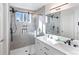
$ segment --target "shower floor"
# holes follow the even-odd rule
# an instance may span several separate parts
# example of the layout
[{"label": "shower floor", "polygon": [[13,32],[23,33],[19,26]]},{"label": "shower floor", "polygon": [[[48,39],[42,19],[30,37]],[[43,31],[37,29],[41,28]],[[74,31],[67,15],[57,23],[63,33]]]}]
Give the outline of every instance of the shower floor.
[{"label": "shower floor", "polygon": [[10,55],[35,55],[35,45],[30,45],[28,46],[16,49],[10,51]]}]

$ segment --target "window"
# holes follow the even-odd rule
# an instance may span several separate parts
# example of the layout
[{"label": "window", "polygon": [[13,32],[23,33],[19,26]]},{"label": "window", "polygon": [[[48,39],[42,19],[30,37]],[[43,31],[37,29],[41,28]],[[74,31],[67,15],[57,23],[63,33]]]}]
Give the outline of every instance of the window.
[{"label": "window", "polygon": [[32,15],[28,13],[16,12],[15,17],[16,17],[16,21],[19,22],[29,22],[30,24],[32,17]]}]

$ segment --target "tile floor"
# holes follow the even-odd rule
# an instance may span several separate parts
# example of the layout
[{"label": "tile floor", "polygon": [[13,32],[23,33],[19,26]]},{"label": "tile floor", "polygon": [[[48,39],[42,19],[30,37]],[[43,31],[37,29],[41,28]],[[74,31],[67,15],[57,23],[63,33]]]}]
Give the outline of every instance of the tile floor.
[{"label": "tile floor", "polygon": [[31,46],[22,47],[24,48],[15,49],[10,51],[10,55],[34,55],[35,53],[35,45],[29,45]]}]

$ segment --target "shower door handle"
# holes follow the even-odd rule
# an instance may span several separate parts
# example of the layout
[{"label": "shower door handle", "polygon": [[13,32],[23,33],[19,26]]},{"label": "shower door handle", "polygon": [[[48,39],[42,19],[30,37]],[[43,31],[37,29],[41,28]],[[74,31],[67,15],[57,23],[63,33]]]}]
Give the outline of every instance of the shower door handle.
[{"label": "shower door handle", "polygon": [[12,28],[10,28],[11,38],[11,42],[13,42],[13,32]]}]

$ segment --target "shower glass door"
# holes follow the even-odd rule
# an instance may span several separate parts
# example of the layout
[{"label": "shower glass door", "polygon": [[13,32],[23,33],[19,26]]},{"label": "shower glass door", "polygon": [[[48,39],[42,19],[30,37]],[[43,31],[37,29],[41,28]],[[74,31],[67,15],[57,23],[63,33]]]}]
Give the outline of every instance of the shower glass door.
[{"label": "shower glass door", "polygon": [[28,33],[31,22],[32,15],[28,13],[18,12],[14,12],[16,13],[12,13],[11,16],[11,45],[10,46],[11,50],[23,47],[30,44],[31,43],[29,39],[29,35],[30,36]]}]

